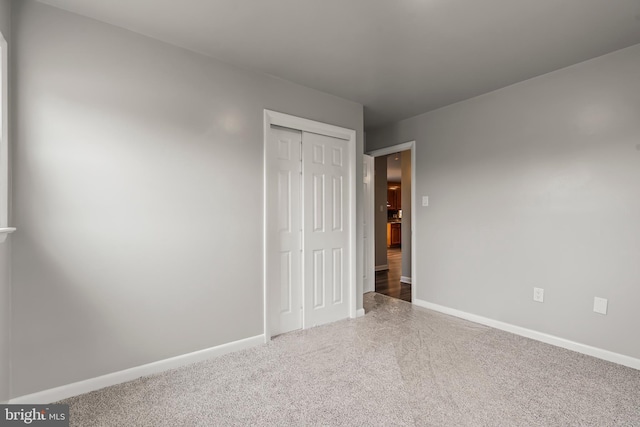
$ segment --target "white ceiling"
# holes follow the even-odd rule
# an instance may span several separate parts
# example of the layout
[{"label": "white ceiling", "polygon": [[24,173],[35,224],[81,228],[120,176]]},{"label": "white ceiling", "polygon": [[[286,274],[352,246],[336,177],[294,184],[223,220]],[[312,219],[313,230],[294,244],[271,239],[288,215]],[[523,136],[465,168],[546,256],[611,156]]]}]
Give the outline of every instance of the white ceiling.
[{"label": "white ceiling", "polygon": [[365,126],[370,128],[425,112],[619,49],[640,43],[640,0],[280,0],[39,0],[45,3],[116,25],[235,64],[247,67],[361,103],[365,106]]}]

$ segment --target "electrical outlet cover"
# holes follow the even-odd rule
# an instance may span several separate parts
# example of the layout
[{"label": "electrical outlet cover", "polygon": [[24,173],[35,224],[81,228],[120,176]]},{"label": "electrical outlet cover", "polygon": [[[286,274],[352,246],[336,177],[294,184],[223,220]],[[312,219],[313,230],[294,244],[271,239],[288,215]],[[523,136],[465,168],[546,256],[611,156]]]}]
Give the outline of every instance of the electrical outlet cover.
[{"label": "electrical outlet cover", "polygon": [[540,288],[534,288],[533,299],[537,302],[544,302],[544,289]]},{"label": "electrical outlet cover", "polygon": [[608,300],[603,298],[598,297],[594,297],[594,309],[593,307],[594,312],[601,314],[606,315],[607,313]]}]

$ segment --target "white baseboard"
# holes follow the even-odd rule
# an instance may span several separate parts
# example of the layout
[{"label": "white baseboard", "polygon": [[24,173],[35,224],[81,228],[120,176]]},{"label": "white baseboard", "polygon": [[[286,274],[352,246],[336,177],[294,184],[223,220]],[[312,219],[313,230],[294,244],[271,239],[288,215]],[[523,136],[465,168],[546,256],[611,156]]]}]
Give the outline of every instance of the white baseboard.
[{"label": "white baseboard", "polygon": [[388,263],[383,265],[375,266],[375,271],[384,271],[389,269]]},{"label": "white baseboard", "polygon": [[416,299],[412,302],[418,306],[488,326],[508,332],[570,350],[587,355],[608,361],[640,370],[640,359],[635,358],[562,338],[525,328],[492,319],[473,314],[428,302],[423,300]]},{"label": "white baseboard", "polygon": [[361,317],[363,317],[365,315],[365,311],[364,308],[360,308],[362,309],[358,309],[356,313],[356,318]]},{"label": "white baseboard", "polygon": [[47,404],[71,397],[97,390],[106,387],[122,383],[146,376],[173,369],[233,352],[256,346],[265,343],[265,335],[256,336],[189,353],[112,373],[50,389],[11,399],[8,403],[15,404]]},{"label": "white baseboard", "polygon": [[408,284],[412,284],[412,280],[411,277],[403,276],[402,277],[401,275],[400,282]]}]

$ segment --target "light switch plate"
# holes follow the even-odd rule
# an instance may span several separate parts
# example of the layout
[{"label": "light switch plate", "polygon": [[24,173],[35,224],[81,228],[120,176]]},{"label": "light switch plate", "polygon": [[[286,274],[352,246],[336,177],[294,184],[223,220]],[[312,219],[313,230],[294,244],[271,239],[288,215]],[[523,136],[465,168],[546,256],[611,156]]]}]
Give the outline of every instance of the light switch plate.
[{"label": "light switch plate", "polygon": [[594,312],[605,315],[607,314],[608,300],[603,298],[598,297],[594,297],[594,309],[593,307]]},{"label": "light switch plate", "polygon": [[427,196],[422,196],[422,206],[425,207],[429,205],[429,197]]}]

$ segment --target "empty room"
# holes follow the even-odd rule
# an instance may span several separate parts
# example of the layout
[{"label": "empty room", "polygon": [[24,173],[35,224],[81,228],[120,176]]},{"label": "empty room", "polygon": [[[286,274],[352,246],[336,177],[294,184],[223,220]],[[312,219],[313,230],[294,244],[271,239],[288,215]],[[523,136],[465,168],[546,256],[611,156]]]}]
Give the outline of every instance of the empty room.
[{"label": "empty room", "polygon": [[399,0],[294,1],[288,0],[0,0],[0,425],[115,426],[640,426],[640,151],[640,0]]}]

